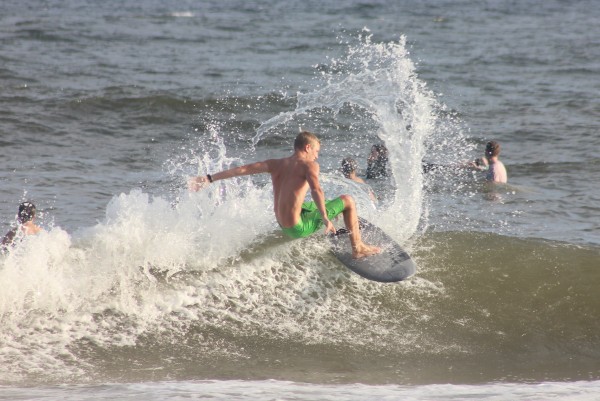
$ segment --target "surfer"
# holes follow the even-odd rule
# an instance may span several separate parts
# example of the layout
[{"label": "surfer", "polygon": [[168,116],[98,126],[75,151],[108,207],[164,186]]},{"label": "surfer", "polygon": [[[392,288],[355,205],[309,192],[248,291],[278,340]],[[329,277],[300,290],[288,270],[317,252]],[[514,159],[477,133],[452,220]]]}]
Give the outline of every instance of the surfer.
[{"label": "surfer", "polygon": [[19,231],[24,235],[33,235],[39,233],[42,229],[33,222],[36,214],[36,206],[31,202],[22,202],[19,206],[17,217],[18,226],[10,230],[2,239],[2,246],[5,247],[12,244]]},{"label": "surfer", "polygon": [[[326,233],[330,232],[335,234],[336,230],[331,220],[339,214],[343,214],[345,225],[348,230],[352,248],[352,257],[359,258],[381,252],[381,248],[365,244],[361,238],[356,207],[354,200],[350,195],[342,195],[335,199],[326,201],[319,180],[320,165],[316,162],[320,151],[320,140],[312,133],[304,131],[295,138],[293,155],[283,158],[265,160],[225,170],[211,175],[193,177],[188,180],[188,188],[192,191],[197,191],[207,186],[212,182],[238,176],[266,173],[270,173],[273,186],[274,198],[274,210],[277,221],[285,234],[293,238],[300,238],[310,236],[324,225]],[[309,202],[303,202],[309,188],[313,201]]]}]

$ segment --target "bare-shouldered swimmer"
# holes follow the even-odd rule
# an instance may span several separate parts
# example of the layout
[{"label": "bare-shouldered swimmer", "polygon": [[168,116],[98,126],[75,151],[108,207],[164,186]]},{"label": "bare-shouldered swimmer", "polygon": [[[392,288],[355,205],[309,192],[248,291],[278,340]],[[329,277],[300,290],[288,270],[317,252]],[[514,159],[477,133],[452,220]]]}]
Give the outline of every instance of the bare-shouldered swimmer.
[{"label": "bare-shouldered swimmer", "polygon": [[34,223],[34,221],[36,214],[36,206],[31,202],[22,202],[19,206],[17,217],[17,226],[9,231],[2,239],[1,245],[5,247],[10,246],[18,235],[33,235],[39,233],[42,229]]}]

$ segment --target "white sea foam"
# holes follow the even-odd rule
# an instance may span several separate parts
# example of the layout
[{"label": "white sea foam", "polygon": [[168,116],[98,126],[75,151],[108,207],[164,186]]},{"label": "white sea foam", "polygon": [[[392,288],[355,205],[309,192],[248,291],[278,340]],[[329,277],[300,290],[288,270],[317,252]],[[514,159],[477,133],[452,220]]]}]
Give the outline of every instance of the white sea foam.
[{"label": "white sea foam", "polygon": [[172,12],[171,15],[172,17],[183,18],[190,18],[195,17],[195,14],[193,12],[189,11],[180,11],[176,12]]},{"label": "white sea foam", "polygon": [[385,385],[345,384],[326,385],[273,380],[263,381],[229,381],[206,380],[202,381],[171,381],[142,383],[108,384],[100,386],[69,386],[33,388],[2,388],[3,394],[14,399],[32,399],[66,401],[118,399],[149,400],[210,399],[220,401],[235,399],[240,401],[261,399],[302,401],[319,399],[325,401],[398,400],[417,401],[434,399],[438,400],[469,401],[474,399],[484,401],[523,400],[572,401],[595,401],[600,390],[600,382],[596,381],[524,383],[503,384],[495,383],[476,385],[460,385],[444,384],[413,386]]},{"label": "white sea foam", "polygon": [[[277,229],[272,210],[271,184],[256,182],[252,176],[218,182],[197,194],[181,190],[172,200],[136,189],[115,196],[107,206],[104,221],[70,235],[59,228],[21,242],[2,262],[0,284],[11,289],[0,294],[0,317],[2,321],[0,359],[0,378],[7,380],[15,375],[63,377],[81,377],[92,362],[79,354],[77,344],[88,342],[98,347],[134,346],[142,334],[180,329],[182,320],[200,327],[208,324],[229,332],[260,333],[279,338],[299,338],[306,343],[337,343],[370,344],[377,338],[394,338],[394,347],[408,348],[417,341],[418,333],[405,332],[400,341],[394,332],[398,327],[386,325],[373,310],[382,307],[378,299],[384,291],[410,312],[413,300],[393,294],[403,288],[419,292],[436,290],[422,283],[407,284],[388,289],[369,282],[341,268],[318,237],[290,242],[272,236]],[[364,214],[403,242],[415,233],[423,211],[421,164],[425,144],[436,122],[432,114],[435,100],[416,76],[403,41],[395,44],[372,44],[369,39],[349,51],[348,59],[333,62],[345,65],[341,76],[329,76],[327,86],[299,96],[296,112],[326,107],[338,114],[347,103],[360,106],[377,125],[377,135],[389,149],[395,191],[383,214],[371,200],[364,188],[330,173],[322,174],[327,194],[352,193]],[[169,163],[170,174],[185,175],[186,166],[197,164],[197,174],[221,170],[241,161],[229,158],[218,127],[209,127],[210,135],[199,139],[198,148],[186,158]],[[402,319],[418,319],[418,311],[412,311]],[[256,138],[266,134],[267,122]],[[208,350],[219,348],[214,344],[205,344]],[[273,121],[288,118],[286,113]]]},{"label": "white sea foam", "polygon": [[[170,327],[176,330],[182,319],[200,326],[207,324],[235,331],[241,325],[246,333],[266,331],[279,338],[297,337],[309,342],[367,342],[374,333],[385,335],[385,328],[374,326],[358,335],[348,330],[349,325],[363,325],[372,319],[368,298],[379,293],[375,286],[339,267],[320,240],[293,241],[269,239],[276,228],[272,215],[270,187],[257,187],[247,178],[231,180],[194,194],[182,193],[177,204],[137,190],[115,196],[107,207],[105,221],[71,236],[57,227],[20,243],[3,259],[0,271],[0,284],[7,289],[0,294],[0,317],[2,321],[0,359],[0,376],[4,381],[17,377],[81,377],[91,362],[78,355],[76,343],[90,342],[99,347],[134,346],[141,334]],[[263,246],[251,245],[262,237],[271,242]],[[331,322],[333,316],[348,316],[346,320]],[[349,286],[363,289],[356,293],[344,289]]]}]

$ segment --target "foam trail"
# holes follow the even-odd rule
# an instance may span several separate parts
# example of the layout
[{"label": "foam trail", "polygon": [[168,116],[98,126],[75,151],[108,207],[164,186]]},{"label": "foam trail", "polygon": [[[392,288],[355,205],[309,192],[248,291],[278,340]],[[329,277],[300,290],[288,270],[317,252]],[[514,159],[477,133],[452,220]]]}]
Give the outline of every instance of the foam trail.
[{"label": "foam trail", "polygon": [[[188,305],[205,304],[218,284],[211,280],[191,289],[185,286],[167,284],[179,273],[206,275],[220,264],[248,247],[261,232],[267,232],[273,228],[272,213],[268,207],[271,191],[255,187],[249,180],[234,180],[226,186],[196,194],[183,194],[177,206],[162,197],[153,197],[137,189],[114,197],[107,207],[105,220],[93,227],[80,230],[74,238],[58,227],[36,236],[27,237],[1,259],[0,284],[5,288],[0,294],[0,344],[0,380],[16,379],[20,376],[49,375],[71,377],[85,374],[86,363],[72,351],[73,345],[81,341],[90,342],[98,346],[120,346],[137,344],[139,336],[162,322],[167,328],[173,311],[191,318],[199,318],[187,309]],[[233,223],[237,220],[247,222],[246,228]]]}]

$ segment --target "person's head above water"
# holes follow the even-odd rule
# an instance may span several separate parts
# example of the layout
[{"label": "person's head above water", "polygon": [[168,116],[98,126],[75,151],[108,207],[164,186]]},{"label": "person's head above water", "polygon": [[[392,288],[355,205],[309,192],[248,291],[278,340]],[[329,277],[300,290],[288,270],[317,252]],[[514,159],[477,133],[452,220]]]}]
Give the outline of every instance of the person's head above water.
[{"label": "person's head above water", "polygon": [[22,224],[23,224],[29,221],[33,220],[36,214],[36,208],[34,204],[31,202],[28,201],[24,202],[19,205],[19,209],[17,217],[18,222]]},{"label": "person's head above water", "polygon": [[358,164],[353,158],[347,157],[342,160],[341,165],[341,170],[345,178],[350,178],[351,174],[354,173],[358,170]]},{"label": "person's head above water", "polygon": [[371,154],[370,158],[376,159],[379,160],[383,160],[387,161],[388,151],[388,150],[385,145],[381,144],[374,144],[371,149]]},{"label": "person's head above water", "polygon": [[382,144],[374,144],[371,149],[371,151],[367,161],[367,171],[366,175],[367,179],[384,177],[388,176],[387,166],[388,158],[388,149]]},{"label": "person's head above water", "polygon": [[494,141],[489,141],[486,145],[485,152],[485,156],[489,159],[493,157],[497,157],[500,153],[500,145],[498,142]]}]

